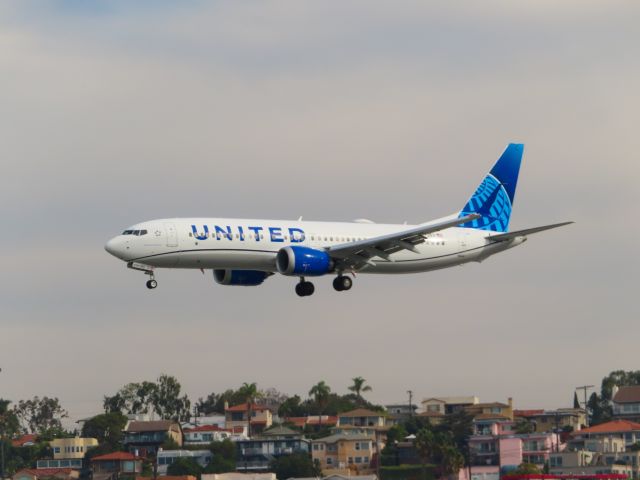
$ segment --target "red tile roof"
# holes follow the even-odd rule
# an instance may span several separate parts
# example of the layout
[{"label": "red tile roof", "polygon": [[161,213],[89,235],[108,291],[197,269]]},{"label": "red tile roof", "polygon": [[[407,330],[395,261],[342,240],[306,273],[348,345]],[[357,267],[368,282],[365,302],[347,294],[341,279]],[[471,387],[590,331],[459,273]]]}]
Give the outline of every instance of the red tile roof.
[{"label": "red tile roof", "polygon": [[363,408],[359,408],[354,410],[346,412],[339,414],[340,417],[382,417],[386,416],[386,412],[378,412]]},{"label": "red tile roof", "polygon": [[302,428],[306,425],[336,425],[338,420],[337,416],[323,416],[322,421],[319,420],[318,416],[312,416],[310,417],[289,417],[285,419],[285,421],[293,424],[298,427]]},{"label": "red tile roof", "polygon": [[21,447],[29,443],[35,443],[38,439],[38,435],[36,434],[26,434],[12,440],[12,446],[17,447]]},{"label": "red tile roof", "polygon": [[640,431],[640,423],[633,422],[626,420],[615,420],[579,430],[572,433],[573,436],[579,436],[584,434],[599,433],[614,433],[636,431]]},{"label": "red tile roof", "polygon": [[91,460],[92,462],[99,461],[127,460],[136,460],[141,459],[130,453],[126,452],[114,452],[112,453],[106,454],[94,457]]},{"label": "red tile roof", "polygon": [[[225,411],[234,412],[243,412],[248,411],[248,403],[245,403],[237,405],[225,409]],[[257,404],[252,404],[251,408],[253,412],[254,411],[262,411],[269,410],[265,407]]]},{"label": "red tile roof", "polygon": [[528,417],[545,414],[543,409],[520,410],[517,409],[512,411],[515,417]]},{"label": "red tile roof", "polygon": [[64,475],[69,475],[73,472],[78,470],[70,468],[45,468],[43,469],[23,469],[16,473],[15,475],[22,473],[26,473],[40,478],[57,476]]}]

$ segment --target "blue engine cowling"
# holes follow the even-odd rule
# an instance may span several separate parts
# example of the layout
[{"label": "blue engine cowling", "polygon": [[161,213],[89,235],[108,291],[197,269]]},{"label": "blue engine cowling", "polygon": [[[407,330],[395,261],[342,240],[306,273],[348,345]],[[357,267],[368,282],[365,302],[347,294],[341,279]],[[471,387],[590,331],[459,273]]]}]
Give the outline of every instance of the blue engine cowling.
[{"label": "blue engine cowling", "polygon": [[276,259],[276,265],[279,272],[284,275],[315,276],[320,276],[328,273],[334,268],[334,263],[327,252],[320,250],[299,246],[288,246],[279,250]]},{"label": "blue engine cowling", "polygon": [[214,279],[218,284],[236,286],[256,286],[262,284],[269,274],[268,272],[252,270],[241,270],[219,269],[215,269],[213,272]]}]

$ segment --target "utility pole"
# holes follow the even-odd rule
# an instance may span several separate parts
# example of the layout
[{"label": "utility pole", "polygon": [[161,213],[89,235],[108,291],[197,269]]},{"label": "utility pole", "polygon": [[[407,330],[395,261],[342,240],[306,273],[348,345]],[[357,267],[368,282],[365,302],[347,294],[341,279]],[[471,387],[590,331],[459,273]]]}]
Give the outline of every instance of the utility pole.
[{"label": "utility pole", "polygon": [[576,387],[576,390],[582,390],[583,392],[584,398],[585,420],[586,427],[590,426],[589,425],[589,416],[587,402],[587,390],[590,389],[594,388],[594,385],[586,385],[582,386]]},{"label": "utility pole", "polygon": [[409,404],[410,414],[410,418],[413,418],[413,414],[412,401],[413,391],[411,390],[407,390],[407,392],[409,396]]}]

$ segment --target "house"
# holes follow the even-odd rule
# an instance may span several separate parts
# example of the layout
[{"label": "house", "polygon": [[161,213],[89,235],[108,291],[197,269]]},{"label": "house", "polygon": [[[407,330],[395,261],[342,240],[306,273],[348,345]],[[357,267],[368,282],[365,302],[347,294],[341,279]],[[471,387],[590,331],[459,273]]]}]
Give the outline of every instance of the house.
[{"label": "house", "polygon": [[405,420],[415,415],[417,410],[417,405],[412,404],[412,405],[400,403],[401,404],[393,404],[385,405],[389,417],[394,423],[398,423],[400,421]]},{"label": "house", "polygon": [[478,403],[464,407],[464,410],[468,413],[474,416],[474,419],[483,419],[514,420],[513,409],[513,401],[510,397],[507,404],[499,402],[482,403]]},{"label": "house", "polygon": [[342,413],[338,415],[338,420],[337,427],[372,427],[378,429],[378,428],[382,429],[386,427],[386,413],[377,412],[363,408],[359,408],[351,411]]},{"label": "house", "polygon": [[142,472],[142,459],[128,452],[116,452],[94,457],[91,460],[91,468],[94,478],[104,475],[111,475],[115,474],[119,476],[129,474],[135,475]]},{"label": "house", "polygon": [[475,431],[481,433],[474,435],[469,438],[471,480],[498,480],[501,473],[517,468],[521,463],[531,463],[542,469],[549,461],[551,451],[563,449],[559,435],[554,433],[515,434],[510,428],[514,422],[495,422],[489,426],[484,425]]},{"label": "house", "polygon": [[246,433],[246,427],[235,427],[230,429],[222,428],[217,425],[202,425],[197,427],[183,428],[184,442],[184,446],[190,446],[207,445],[214,441],[222,441],[226,439],[235,440],[247,438]]},{"label": "house", "polygon": [[37,460],[36,464],[38,470],[49,469],[68,469],[68,468],[80,470],[84,467],[84,461],[85,455],[89,450],[98,446],[98,441],[94,438],[84,438],[77,437],[73,438],[65,438],[55,439],[49,442],[53,453],[53,459],[43,459]]},{"label": "house", "polygon": [[311,441],[311,447],[312,459],[319,462],[320,466],[323,471],[334,469],[369,469],[375,452],[375,438],[370,435],[342,434],[336,434]]},{"label": "house", "polygon": [[203,468],[207,466],[211,461],[214,455],[208,450],[159,450],[156,457],[157,471],[160,475],[166,475],[168,471],[169,466],[175,462],[178,458],[191,458]]},{"label": "house", "polygon": [[309,441],[302,438],[289,438],[274,436],[263,436],[265,437],[254,438],[250,440],[241,440],[236,442],[237,455],[236,458],[236,470],[245,472],[252,471],[268,470],[271,460],[279,456],[301,452],[309,454]]},{"label": "house", "polygon": [[581,429],[586,422],[586,414],[584,409],[564,408],[560,408],[555,410],[513,410],[514,421],[523,420],[530,422],[533,426],[536,432],[545,432],[576,431]]},{"label": "house", "polygon": [[171,440],[179,446],[183,446],[183,436],[180,424],[174,421],[168,420],[162,420],[160,421],[130,421],[125,428],[123,440],[123,444],[127,450],[135,455],[145,457],[150,456],[154,456],[160,447],[166,442]]},{"label": "house", "polygon": [[49,443],[53,452],[53,456],[54,460],[73,459],[83,459],[87,451],[98,446],[98,440],[94,438],[84,438],[77,437],[73,438],[61,438],[52,440]]},{"label": "house", "polygon": [[213,474],[205,474],[201,475],[201,480],[276,480],[276,473],[251,473],[229,472],[231,473]]},{"label": "house", "polygon": [[260,436],[260,438],[278,438],[282,439],[291,438],[302,438],[303,434],[302,433],[284,426],[276,426],[264,431]]},{"label": "house", "polygon": [[605,423],[582,429],[571,434],[573,444],[589,439],[606,437],[610,436],[623,439],[627,447],[632,445],[640,441],[640,423],[636,423],[628,420],[615,420]]},{"label": "house", "polygon": [[[273,420],[271,411],[266,407],[256,404],[243,403],[243,404],[233,406],[225,408],[225,429],[231,429],[238,427],[247,427],[250,435],[261,432],[272,426]],[[250,418],[249,420],[249,411],[251,411]]]},{"label": "house", "polygon": [[630,420],[636,422],[640,422],[640,386],[627,386],[617,387],[617,386],[613,388],[612,395],[612,403],[613,417],[616,419],[621,419]]},{"label": "house", "polygon": [[570,445],[565,451],[551,453],[549,463],[550,473],[555,474],[573,475],[580,474],[625,474],[629,478],[638,479],[640,475],[640,451],[627,451],[625,447],[625,440],[616,436],[604,436],[585,440],[582,446]]},{"label": "house", "polygon": [[74,480],[79,478],[80,474],[79,470],[68,468],[58,468],[54,469],[21,469],[12,476],[12,480],[41,480],[45,479],[68,480]]},{"label": "house", "polygon": [[434,397],[426,399],[422,401],[423,413],[439,416],[443,416],[448,414],[455,413],[468,407],[479,403],[479,398],[475,396],[462,396],[460,397]]},{"label": "house", "polygon": [[284,419],[285,423],[293,424],[295,426],[303,429],[307,426],[315,427],[324,426],[332,427],[336,426],[338,420],[338,416],[320,415],[314,415],[316,416],[296,417],[289,417]]}]

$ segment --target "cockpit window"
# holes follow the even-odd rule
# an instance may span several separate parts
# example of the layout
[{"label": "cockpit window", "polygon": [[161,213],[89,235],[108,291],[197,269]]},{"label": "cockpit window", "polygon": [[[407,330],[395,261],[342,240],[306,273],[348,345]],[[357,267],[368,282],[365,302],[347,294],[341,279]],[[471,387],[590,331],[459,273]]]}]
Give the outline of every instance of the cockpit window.
[{"label": "cockpit window", "polygon": [[126,230],[121,234],[124,235],[132,235],[139,236],[146,235],[148,232],[148,230],[144,229],[146,230]]},{"label": "cockpit window", "polygon": [[132,230],[126,230],[121,234],[124,235],[131,235],[135,232]]},{"label": "cockpit window", "polygon": [[140,230],[140,234],[139,234],[140,236],[145,235],[149,232],[146,230]]}]

